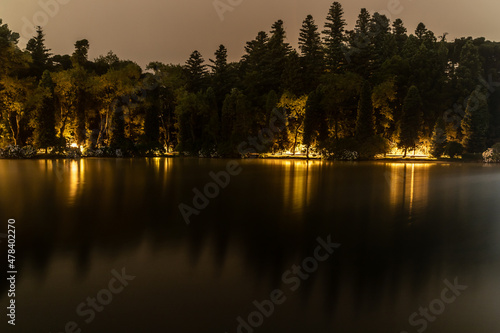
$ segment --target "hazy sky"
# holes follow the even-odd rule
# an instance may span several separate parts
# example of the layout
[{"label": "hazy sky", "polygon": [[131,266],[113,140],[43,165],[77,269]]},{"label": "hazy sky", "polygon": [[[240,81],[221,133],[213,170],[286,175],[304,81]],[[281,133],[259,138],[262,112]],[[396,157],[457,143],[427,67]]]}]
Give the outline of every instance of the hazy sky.
[{"label": "hazy sky", "polygon": [[[120,58],[133,60],[143,66],[152,60],[168,63],[184,63],[194,49],[200,50],[207,61],[213,54],[220,43],[226,45],[231,60],[237,60],[244,52],[245,42],[254,38],[260,30],[269,31],[273,22],[279,19],[284,20],[289,42],[295,47],[301,23],[307,14],[312,14],[318,25],[323,26],[329,7],[333,1],[327,0],[217,0],[218,4],[226,5],[227,11],[218,13],[214,6],[214,0],[0,0],[0,17],[13,30],[20,33],[25,39],[23,47],[32,34],[32,26],[40,24],[44,27],[48,47],[58,54],[72,53],[75,40],[87,38],[91,46],[90,55],[92,59],[112,49]],[[386,14],[392,19],[401,17],[409,31],[413,32],[418,22],[422,21],[438,36],[448,31],[450,38],[465,36],[483,36],[491,40],[500,40],[500,21],[497,16],[500,11],[500,0],[350,0],[342,2],[349,27],[353,26],[360,8],[365,7],[372,13],[376,11]]]}]

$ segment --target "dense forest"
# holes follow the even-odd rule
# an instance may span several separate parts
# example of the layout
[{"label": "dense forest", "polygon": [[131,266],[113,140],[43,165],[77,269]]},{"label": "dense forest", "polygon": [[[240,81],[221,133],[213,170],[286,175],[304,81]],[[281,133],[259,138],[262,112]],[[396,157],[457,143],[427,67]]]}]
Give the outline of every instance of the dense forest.
[{"label": "dense forest", "polygon": [[438,157],[481,153],[500,140],[500,54],[500,43],[469,37],[448,41],[446,33],[438,37],[421,22],[411,35],[400,18],[391,23],[386,16],[361,9],[353,30],[348,30],[341,3],[333,2],[324,24],[318,25],[310,14],[303,20],[297,51],[288,44],[283,21],[276,21],[269,32],[261,31],[245,45],[245,53],[239,62],[229,62],[225,46],[221,45],[207,62],[197,50],[193,52],[184,65],[151,62],[144,70],[134,62],[120,59],[112,52],[90,61],[88,57],[89,44],[87,40],[76,41],[73,55],[55,55],[46,47],[44,33],[41,27],[22,51],[17,44],[19,35],[0,22],[0,147],[34,147],[34,151],[52,154],[63,153],[74,146],[86,156],[106,155],[141,156],[175,151],[192,156],[236,156],[266,153],[304,153],[333,158],[369,158],[397,150],[404,154],[419,151]]}]

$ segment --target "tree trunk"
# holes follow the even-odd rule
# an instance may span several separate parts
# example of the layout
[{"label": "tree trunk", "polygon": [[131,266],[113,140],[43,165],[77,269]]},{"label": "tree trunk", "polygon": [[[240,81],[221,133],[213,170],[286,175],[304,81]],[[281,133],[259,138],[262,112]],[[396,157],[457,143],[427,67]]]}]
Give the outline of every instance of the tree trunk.
[{"label": "tree trunk", "polygon": [[293,148],[293,154],[291,155],[295,156],[296,148],[298,137],[298,133],[299,127],[297,127],[295,131],[295,134]]}]

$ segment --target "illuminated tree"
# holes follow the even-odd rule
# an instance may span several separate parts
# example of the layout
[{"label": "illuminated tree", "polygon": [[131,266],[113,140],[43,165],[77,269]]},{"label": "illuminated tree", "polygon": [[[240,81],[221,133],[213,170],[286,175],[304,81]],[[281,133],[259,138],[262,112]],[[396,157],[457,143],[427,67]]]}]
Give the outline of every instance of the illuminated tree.
[{"label": "illuminated tree", "polygon": [[404,101],[403,112],[399,128],[399,147],[404,148],[404,156],[405,158],[408,150],[415,150],[420,141],[423,122],[422,102],[417,86],[411,86]]},{"label": "illuminated tree", "polygon": [[37,148],[45,149],[46,154],[48,147],[56,145],[55,113],[54,84],[48,71],[45,71],[41,79],[39,87],[39,92],[41,95],[41,100],[40,105],[37,111],[34,138],[35,144]]}]

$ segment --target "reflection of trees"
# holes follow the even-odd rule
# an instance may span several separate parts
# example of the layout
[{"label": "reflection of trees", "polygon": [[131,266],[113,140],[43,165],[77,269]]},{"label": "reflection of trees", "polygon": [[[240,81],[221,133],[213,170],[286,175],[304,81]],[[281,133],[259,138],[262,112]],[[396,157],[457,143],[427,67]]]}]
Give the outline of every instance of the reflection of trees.
[{"label": "reflection of trees", "polygon": [[[325,237],[329,234],[343,245],[330,260],[321,264],[321,270],[303,283],[300,291],[301,297],[305,303],[318,280],[327,281],[324,291],[325,310],[328,315],[337,308],[341,291],[347,288],[352,290],[354,308],[374,307],[384,295],[394,300],[403,284],[410,281],[416,294],[433,277],[447,270],[457,272],[490,255],[487,251],[477,252],[488,243],[464,242],[465,238],[476,239],[492,228],[492,224],[466,225],[467,218],[454,213],[449,207],[458,207],[471,198],[464,195],[461,174],[442,176],[443,166],[406,166],[406,176],[403,167],[387,164],[353,164],[295,161],[244,161],[242,174],[231,179],[231,184],[187,227],[178,211],[178,203],[192,200],[191,189],[206,184],[210,171],[223,169],[228,161],[148,159],[128,160],[89,159],[82,161],[2,161],[0,197],[0,210],[13,215],[19,221],[18,266],[33,265],[42,279],[54,253],[73,254],[80,276],[84,277],[89,269],[91,253],[112,257],[130,249],[136,249],[145,239],[154,250],[169,247],[181,248],[187,241],[193,265],[198,264],[206,244],[212,244],[216,267],[219,272],[233,269],[224,264],[230,251],[240,252],[248,274],[254,277],[256,283],[279,287],[283,273],[313,252],[318,236]],[[55,172],[58,163],[64,163],[62,177]],[[481,255],[465,257],[455,254],[469,252]]]}]

